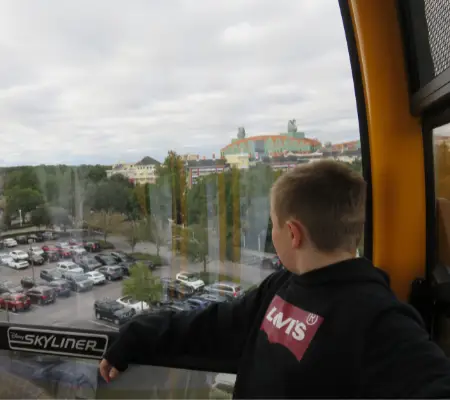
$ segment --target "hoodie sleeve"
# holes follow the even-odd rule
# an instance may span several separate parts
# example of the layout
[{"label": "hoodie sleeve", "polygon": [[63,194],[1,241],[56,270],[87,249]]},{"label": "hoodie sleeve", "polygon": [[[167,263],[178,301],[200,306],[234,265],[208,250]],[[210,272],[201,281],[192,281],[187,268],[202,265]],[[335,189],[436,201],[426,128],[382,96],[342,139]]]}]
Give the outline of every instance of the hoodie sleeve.
[{"label": "hoodie sleeve", "polygon": [[421,324],[418,318],[414,318],[410,312],[399,310],[393,310],[383,314],[372,328],[366,344],[366,355],[362,370],[363,374],[362,384],[363,388],[362,397],[397,398],[450,398],[450,361],[439,346],[430,339],[428,333]]},{"label": "hoodie sleeve", "polygon": [[266,278],[259,286],[239,299],[229,302],[213,304],[202,310],[178,312],[162,312],[151,315],[141,315],[134,318],[122,328],[117,340],[106,353],[104,358],[112,365],[121,371],[125,370],[129,364],[149,364],[153,358],[163,355],[165,358],[186,356],[202,358],[213,358],[229,362],[239,361],[246,338],[264,298],[278,273],[275,273]]}]

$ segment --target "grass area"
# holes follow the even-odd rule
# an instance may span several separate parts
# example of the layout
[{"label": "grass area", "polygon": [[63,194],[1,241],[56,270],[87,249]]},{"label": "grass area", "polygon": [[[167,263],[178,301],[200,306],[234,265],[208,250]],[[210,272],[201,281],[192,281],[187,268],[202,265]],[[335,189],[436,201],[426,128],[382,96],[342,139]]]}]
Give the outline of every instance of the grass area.
[{"label": "grass area", "polygon": [[115,248],[114,244],[113,244],[110,242],[102,240],[99,240],[98,242],[100,247],[102,250],[113,249]]},{"label": "grass area", "polygon": [[167,265],[168,261],[163,257],[158,255],[146,253],[136,252],[132,253],[129,253],[129,255],[137,260],[141,260],[150,261],[156,266],[160,266]]}]

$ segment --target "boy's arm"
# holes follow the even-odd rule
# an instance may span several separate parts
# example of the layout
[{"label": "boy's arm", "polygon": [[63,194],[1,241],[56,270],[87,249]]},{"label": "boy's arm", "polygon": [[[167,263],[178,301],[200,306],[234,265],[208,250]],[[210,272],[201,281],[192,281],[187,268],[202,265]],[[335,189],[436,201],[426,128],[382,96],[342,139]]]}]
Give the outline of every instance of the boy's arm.
[{"label": "boy's arm", "polygon": [[249,331],[266,294],[274,281],[281,273],[275,273],[266,278],[257,288],[246,294],[240,299],[229,302],[213,304],[202,310],[173,313],[174,312],[162,312],[151,315],[141,315],[134,318],[122,328],[118,339],[106,353],[104,357],[110,364],[120,371],[125,370],[129,364],[150,363],[153,358],[162,355],[168,357],[189,356],[203,358],[213,358],[231,362],[239,360]]},{"label": "boy's arm", "polygon": [[362,367],[363,379],[362,384],[363,396],[368,397],[391,398],[450,398],[450,361],[439,346],[430,340],[427,332],[416,319],[398,310],[393,310],[386,313],[378,320],[370,333],[367,343],[365,361]]}]

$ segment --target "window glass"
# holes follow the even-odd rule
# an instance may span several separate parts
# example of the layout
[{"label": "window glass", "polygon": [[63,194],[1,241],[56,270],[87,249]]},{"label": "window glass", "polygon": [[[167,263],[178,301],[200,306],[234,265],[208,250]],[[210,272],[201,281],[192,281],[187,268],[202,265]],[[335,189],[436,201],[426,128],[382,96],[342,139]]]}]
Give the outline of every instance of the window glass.
[{"label": "window glass", "polygon": [[[18,323],[118,331],[121,322],[107,314],[109,304],[125,294],[157,311],[159,297],[181,299],[207,291],[217,282],[233,282],[245,292],[280,267],[271,240],[268,193],[276,177],[299,164],[326,158],[339,160],[361,172],[360,144],[351,70],[338,2],[273,0],[185,1],[137,1],[131,5],[115,1],[93,3],[86,0],[36,3],[7,0],[0,3],[0,128],[2,135],[0,150],[0,281],[10,281],[0,292],[29,291],[19,285],[24,276],[35,282],[66,278],[69,282],[66,290],[54,290],[56,300],[46,303],[36,294],[29,309],[1,309],[0,320]],[[148,276],[175,279],[178,272],[197,273],[200,280],[188,277],[184,286],[162,287]],[[214,285],[209,301],[223,301],[216,294],[232,295],[230,286]],[[104,315],[93,310],[95,301],[103,300]],[[94,275],[79,277],[83,273],[99,269],[104,280]],[[29,251],[37,248],[39,257],[29,257]],[[11,254],[20,249],[27,254]]]},{"label": "window glass", "polygon": [[[433,129],[434,160],[435,184],[436,197],[437,235],[437,268],[434,272],[446,277],[450,274],[450,208],[450,124]],[[436,324],[437,340],[446,353],[450,356],[450,320],[442,315],[437,318]]]}]

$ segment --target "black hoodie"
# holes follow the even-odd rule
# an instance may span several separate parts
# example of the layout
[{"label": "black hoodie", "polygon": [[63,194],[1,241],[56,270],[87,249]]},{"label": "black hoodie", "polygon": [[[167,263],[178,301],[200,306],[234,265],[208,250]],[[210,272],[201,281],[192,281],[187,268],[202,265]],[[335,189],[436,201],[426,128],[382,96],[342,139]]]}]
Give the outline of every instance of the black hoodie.
[{"label": "black hoodie", "polygon": [[130,363],[151,364],[152,357],[163,354],[167,357],[173,356],[212,357],[228,362],[234,362],[238,373],[234,394],[235,398],[374,398],[450,398],[450,362],[439,347],[430,340],[419,315],[413,308],[398,301],[390,289],[387,275],[362,257],[334,264],[299,276],[285,271],[274,273],[264,280],[258,288],[232,303],[214,304],[201,311],[158,314],[154,316],[141,316],[134,319],[124,327],[118,340],[108,351],[105,358],[121,371]]}]

